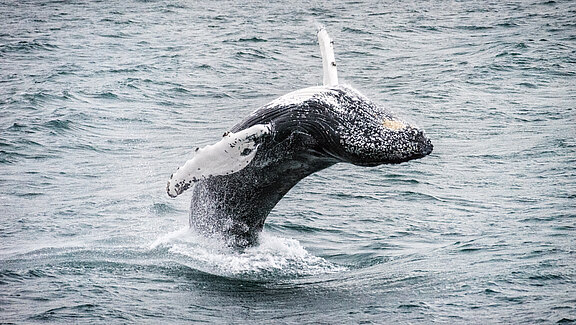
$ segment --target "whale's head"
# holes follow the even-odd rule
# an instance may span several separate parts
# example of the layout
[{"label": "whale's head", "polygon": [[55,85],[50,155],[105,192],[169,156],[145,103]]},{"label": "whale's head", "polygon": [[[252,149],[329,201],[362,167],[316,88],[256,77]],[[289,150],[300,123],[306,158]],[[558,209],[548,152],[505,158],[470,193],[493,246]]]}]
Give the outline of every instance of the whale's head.
[{"label": "whale's head", "polygon": [[327,146],[327,152],[345,161],[356,165],[367,166],[376,166],[382,164],[394,164],[424,157],[432,152],[433,146],[429,138],[425,135],[424,131],[404,121],[388,110],[381,106],[374,103],[352,88],[341,86],[324,94],[327,104],[326,114],[330,114],[334,121],[338,121],[334,130],[334,138],[339,140],[339,146]]},{"label": "whale's head", "polygon": [[402,120],[386,109],[374,103],[353,88],[339,85],[330,87],[311,87],[285,95],[267,105],[255,115],[267,116],[283,135],[297,133],[308,138],[309,148],[315,154],[329,158],[339,162],[346,162],[363,166],[376,166],[382,164],[395,164],[423,157],[431,153],[433,148],[431,141],[422,130]]}]

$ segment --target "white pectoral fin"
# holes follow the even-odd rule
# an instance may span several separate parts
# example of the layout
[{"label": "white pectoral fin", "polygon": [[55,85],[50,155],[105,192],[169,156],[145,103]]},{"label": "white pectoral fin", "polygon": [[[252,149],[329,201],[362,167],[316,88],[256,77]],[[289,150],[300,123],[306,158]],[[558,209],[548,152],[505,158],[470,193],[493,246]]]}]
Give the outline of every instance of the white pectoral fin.
[{"label": "white pectoral fin", "polygon": [[259,145],[257,140],[263,136],[271,133],[271,126],[259,124],[238,132],[225,135],[223,139],[216,143],[197,150],[195,156],[189,160],[172,175],[167,185],[167,192],[169,196],[176,197],[190,187],[194,182],[214,176],[232,174],[241,170],[251,162],[255,155]]},{"label": "white pectoral fin", "polygon": [[318,40],[322,57],[323,65],[323,82],[324,86],[334,86],[338,85],[338,80],[336,64],[333,46],[333,42],[329,35],[323,26],[320,26],[318,33]]}]

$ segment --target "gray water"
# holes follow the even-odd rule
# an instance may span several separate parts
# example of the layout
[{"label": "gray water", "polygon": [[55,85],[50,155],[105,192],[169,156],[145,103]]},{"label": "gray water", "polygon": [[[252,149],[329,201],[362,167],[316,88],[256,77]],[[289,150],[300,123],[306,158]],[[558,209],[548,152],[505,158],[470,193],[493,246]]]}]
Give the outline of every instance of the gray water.
[{"label": "gray water", "polygon": [[[300,1],[267,3],[231,1],[0,1],[0,323],[189,323],[195,321],[217,323],[557,323],[576,322],[576,3],[572,1],[496,1],[332,2]],[[288,193],[268,217],[261,245],[239,253],[187,231],[189,195],[170,200],[164,189],[169,176],[190,157],[195,147],[215,143],[225,131],[256,108],[287,92],[322,83],[321,61],[314,31],[317,23],[324,24],[334,39],[340,79],[426,130],[435,147],[431,156],[399,165],[368,168],[340,164],[306,178]]]}]

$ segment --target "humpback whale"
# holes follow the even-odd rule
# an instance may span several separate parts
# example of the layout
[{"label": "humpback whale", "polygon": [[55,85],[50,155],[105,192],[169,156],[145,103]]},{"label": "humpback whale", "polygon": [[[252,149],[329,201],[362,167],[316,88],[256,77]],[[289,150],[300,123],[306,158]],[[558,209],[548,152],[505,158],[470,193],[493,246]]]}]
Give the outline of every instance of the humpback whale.
[{"label": "humpback whale", "polygon": [[269,213],[287,192],[304,177],[341,162],[362,166],[377,166],[383,164],[396,164],[423,157],[431,153],[433,146],[423,131],[404,121],[388,110],[370,100],[350,86],[339,84],[332,40],[322,26],[317,33],[323,62],[323,85],[298,90],[284,95],[257,109],[226,132],[221,140],[216,143],[197,150],[194,156],[175,172],[168,181],[166,193],[173,198],[190,188],[192,196],[190,214],[190,227],[206,237],[221,237],[229,246],[239,248],[255,245]]}]

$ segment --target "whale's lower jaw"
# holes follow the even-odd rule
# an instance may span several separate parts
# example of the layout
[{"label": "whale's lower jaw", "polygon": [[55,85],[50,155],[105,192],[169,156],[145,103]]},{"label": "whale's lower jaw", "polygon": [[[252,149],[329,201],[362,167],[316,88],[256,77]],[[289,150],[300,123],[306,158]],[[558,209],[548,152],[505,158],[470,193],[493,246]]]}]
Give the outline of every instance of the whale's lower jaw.
[{"label": "whale's lower jaw", "polygon": [[419,149],[414,151],[409,155],[404,156],[400,155],[389,157],[384,158],[386,159],[372,161],[370,160],[353,160],[345,161],[357,166],[368,167],[374,167],[386,164],[397,164],[404,163],[409,161],[423,158],[432,153],[433,149],[433,146],[429,139],[424,139],[421,144]]}]

